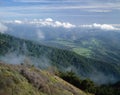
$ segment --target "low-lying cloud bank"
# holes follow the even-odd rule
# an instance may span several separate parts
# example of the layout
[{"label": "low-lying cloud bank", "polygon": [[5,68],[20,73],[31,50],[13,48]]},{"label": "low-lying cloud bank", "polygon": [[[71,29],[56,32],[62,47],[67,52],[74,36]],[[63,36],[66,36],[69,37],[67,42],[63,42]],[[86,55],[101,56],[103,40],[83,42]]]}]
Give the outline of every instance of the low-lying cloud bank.
[{"label": "low-lying cloud bank", "polygon": [[101,24],[93,23],[95,24],[87,25],[80,25],[80,27],[87,28],[96,29],[109,30],[120,30],[120,28],[118,28],[112,25],[106,24]]},{"label": "low-lying cloud bank", "polygon": [[[46,18],[48,19],[40,19],[26,20],[17,20],[7,21],[4,23],[11,24],[24,25],[22,24],[27,25],[34,25],[38,27],[50,27],[59,28],[60,27],[68,29],[73,28],[80,28],[87,29],[85,28],[90,29],[95,29],[108,30],[106,31],[113,30],[118,30],[116,31],[120,30],[120,24],[100,24],[96,23],[83,25],[75,25],[68,22],[66,22],[56,21],[51,18]],[[0,24],[0,32],[2,32],[2,33],[8,29],[6,26],[1,23]]]},{"label": "low-lying cloud bank", "polygon": [[75,25],[74,25],[68,22],[65,22],[55,21],[51,18],[46,18],[48,19],[40,19],[26,20],[22,20],[24,21],[20,20],[8,21],[6,22],[8,23],[21,24],[33,24],[38,26],[39,27],[45,26],[58,27],[69,28],[73,28],[77,26]]}]

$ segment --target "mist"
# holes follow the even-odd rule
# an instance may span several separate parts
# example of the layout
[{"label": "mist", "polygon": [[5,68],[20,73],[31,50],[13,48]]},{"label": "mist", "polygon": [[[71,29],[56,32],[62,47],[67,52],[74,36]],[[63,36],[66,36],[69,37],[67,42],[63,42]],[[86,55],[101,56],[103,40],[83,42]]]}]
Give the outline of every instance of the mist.
[{"label": "mist", "polygon": [[116,78],[111,74],[107,75],[101,72],[97,71],[98,72],[92,73],[89,75],[89,78],[97,84],[99,85],[104,84],[108,84],[115,83],[120,80]]},{"label": "mist", "polygon": [[5,25],[1,23],[0,24],[0,33],[5,33],[8,29],[9,28]]},{"label": "mist", "polygon": [[46,69],[49,67],[51,67],[51,61],[47,57],[46,53],[47,55],[47,52],[45,52],[39,56],[40,57],[30,55],[30,50],[29,50],[27,45],[26,42],[23,41],[22,43],[18,42],[13,44],[16,44],[16,47],[13,46],[10,48],[9,49],[5,54],[1,55],[0,56],[0,61],[4,62],[8,64],[17,64],[15,65],[20,64],[30,64],[36,66],[37,68]]}]

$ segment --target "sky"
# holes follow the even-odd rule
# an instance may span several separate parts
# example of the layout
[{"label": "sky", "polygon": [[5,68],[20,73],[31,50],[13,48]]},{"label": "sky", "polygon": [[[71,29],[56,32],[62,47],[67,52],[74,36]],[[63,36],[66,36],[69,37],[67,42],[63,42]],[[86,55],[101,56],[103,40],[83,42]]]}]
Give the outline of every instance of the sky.
[{"label": "sky", "polygon": [[94,23],[105,24],[120,24],[120,0],[0,0],[0,21],[13,20],[35,19],[42,19],[51,18],[57,21],[65,22],[69,22],[76,25],[83,24],[90,24]]}]

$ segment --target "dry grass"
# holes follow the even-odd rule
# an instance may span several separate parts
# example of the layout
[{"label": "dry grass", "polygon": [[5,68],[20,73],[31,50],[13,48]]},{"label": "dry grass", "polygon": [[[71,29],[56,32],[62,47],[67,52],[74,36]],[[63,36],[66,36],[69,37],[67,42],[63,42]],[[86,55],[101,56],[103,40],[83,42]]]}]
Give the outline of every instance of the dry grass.
[{"label": "dry grass", "polygon": [[[5,64],[1,62],[0,63],[0,69],[1,67],[9,71],[10,72],[16,72],[18,76],[16,77],[23,77],[24,80],[26,80],[25,83],[27,86],[28,84],[32,86],[31,87],[30,90],[32,87],[37,94],[38,92],[40,93],[35,95],[91,95],[84,92],[70,84],[60,78],[52,73],[52,74],[47,71],[44,71],[36,68],[32,66],[16,65],[11,65]],[[2,93],[4,93],[3,91],[0,95],[2,95]],[[28,90],[28,87],[27,88]]]}]

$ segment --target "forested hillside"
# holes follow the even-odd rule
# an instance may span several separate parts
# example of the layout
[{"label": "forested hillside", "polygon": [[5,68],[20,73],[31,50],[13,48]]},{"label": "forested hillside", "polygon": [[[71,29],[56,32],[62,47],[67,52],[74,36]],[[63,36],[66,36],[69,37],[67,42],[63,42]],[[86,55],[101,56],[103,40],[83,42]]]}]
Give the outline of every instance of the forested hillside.
[{"label": "forested hillside", "polygon": [[[34,41],[38,42],[38,43],[47,45],[48,46],[56,47],[66,49],[74,52],[78,54],[86,57],[91,58],[109,63],[120,64],[120,43],[119,45],[120,39],[120,30],[106,30],[94,28],[82,27],[77,27],[68,29],[60,27],[54,27],[44,26],[46,27],[40,26],[38,28],[36,24],[20,24],[10,23],[8,24],[4,24],[8,27],[13,29],[6,31],[6,35],[7,34],[20,38],[28,39]],[[96,25],[100,25],[98,24],[93,24],[93,26]],[[33,22],[35,23],[34,20]]]},{"label": "forested hillside", "polygon": [[[64,71],[71,70],[78,74],[78,75],[82,77],[86,77],[91,79],[96,82],[98,82],[101,80],[102,80],[101,83],[112,82],[116,81],[120,79],[120,66],[117,64],[113,64],[109,62],[108,63],[106,62],[99,61],[81,56],[73,52],[61,49],[53,48],[42,45],[40,45],[34,42],[29,41],[16,38],[8,35],[0,34],[0,56],[1,54],[0,60],[4,61],[2,58],[8,54],[11,53],[16,53],[17,56],[16,57],[19,55],[23,55],[32,59],[33,58],[39,59],[37,63],[37,65],[40,69],[41,67],[41,62],[39,62],[41,59],[41,57],[48,61],[49,66],[53,66],[58,68],[60,70]],[[43,65],[44,63],[46,61],[43,61]]]}]

